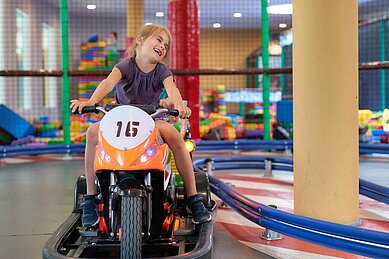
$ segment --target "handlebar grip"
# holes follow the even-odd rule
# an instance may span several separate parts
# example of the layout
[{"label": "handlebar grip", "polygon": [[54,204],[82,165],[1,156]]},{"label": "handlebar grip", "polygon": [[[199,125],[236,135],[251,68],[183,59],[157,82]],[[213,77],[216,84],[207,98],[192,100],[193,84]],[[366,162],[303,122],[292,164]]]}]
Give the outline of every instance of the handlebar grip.
[{"label": "handlebar grip", "polygon": [[[79,115],[80,114],[79,109],[78,107],[73,113],[72,111],[72,114]],[[83,113],[82,111],[81,113]]]},{"label": "handlebar grip", "polygon": [[84,106],[81,112],[80,112],[79,108],[81,107],[77,107],[77,109],[73,112],[71,113],[73,114],[77,114],[92,113],[96,113],[100,112],[96,109],[98,105],[96,102],[96,104],[92,106],[93,105],[89,106]]},{"label": "handlebar grip", "polygon": [[[98,104],[93,105],[95,106],[84,106],[81,112],[81,114],[90,113],[97,113],[99,112],[96,108]],[[72,113],[75,114],[80,114],[79,112],[79,108],[76,108],[78,109],[74,112]]]},{"label": "handlebar grip", "polygon": [[99,112],[96,108],[98,104],[96,104],[92,106],[87,106],[83,107],[82,111],[80,112],[83,113],[97,113]]},{"label": "handlebar grip", "polygon": [[168,111],[168,115],[171,115],[177,117],[179,116],[179,111],[176,109],[169,108]]}]

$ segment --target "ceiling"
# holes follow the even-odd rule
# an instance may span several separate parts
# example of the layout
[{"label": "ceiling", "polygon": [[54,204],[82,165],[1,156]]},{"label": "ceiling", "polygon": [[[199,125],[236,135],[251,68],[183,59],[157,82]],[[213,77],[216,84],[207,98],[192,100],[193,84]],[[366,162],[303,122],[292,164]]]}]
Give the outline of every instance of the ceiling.
[{"label": "ceiling", "polygon": [[[261,0],[198,0],[198,6],[201,28],[212,28],[213,22],[218,22],[222,24],[222,28],[261,28],[261,22],[260,18],[261,10]],[[126,10],[127,0],[68,0],[69,15],[70,19],[72,15],[90,15],[104,17],[126,18]],[[389,0],[359,0],[359,14],[360,20],[370,19],[385,16],[389,16]],[[144,6],[144,12],[145,22],[152,22],[167,25],[167,9],[169,0],[143,0]],[[291,15],[269,15],[270,25],[273,29],[278,28],[279,23],[286,23],[290,29],[292,20]],[[292,3],[292,0],[269,0],[268,5],[287,4]],[[91,3],[96,4],[97,8],[92,11],[86,9],[86,5]],[[60,0],[45,0],[58,7]],[[165,13],[165,17],[156,17],[155,14],[158,10]],[[243,13],[241,18],[235,18],[231,15],[235,12]]]}]

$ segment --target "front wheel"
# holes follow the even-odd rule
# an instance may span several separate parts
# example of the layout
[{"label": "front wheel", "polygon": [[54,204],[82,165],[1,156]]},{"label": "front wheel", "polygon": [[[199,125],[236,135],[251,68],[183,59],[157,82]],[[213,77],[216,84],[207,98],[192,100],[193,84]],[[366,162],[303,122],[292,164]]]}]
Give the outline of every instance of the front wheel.
[{"label": "front wheel", "polygon": [[122,230],[121,251],[121,259],[128,258],[142,258],[142,197],[124,195],[120,198],[122,199],[121,206],[121,226]]}]

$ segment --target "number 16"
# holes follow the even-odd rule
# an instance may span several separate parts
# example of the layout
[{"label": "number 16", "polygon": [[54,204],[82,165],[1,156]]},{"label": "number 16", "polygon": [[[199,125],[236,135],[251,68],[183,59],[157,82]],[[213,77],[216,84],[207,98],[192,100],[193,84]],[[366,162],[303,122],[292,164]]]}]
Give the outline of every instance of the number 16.
[{"label": "number 16", "polygon": [[[136,137],[138,130],[137,126],[138,126],[141,124],[137,121],[128,121],[127,126],[125,132],[125,136],[128,137]],[[116,137],[120,137],[121,133],[121,131],[123,123],[122,121],[118,121],[117,124],[118,128],[117,130]]]}]

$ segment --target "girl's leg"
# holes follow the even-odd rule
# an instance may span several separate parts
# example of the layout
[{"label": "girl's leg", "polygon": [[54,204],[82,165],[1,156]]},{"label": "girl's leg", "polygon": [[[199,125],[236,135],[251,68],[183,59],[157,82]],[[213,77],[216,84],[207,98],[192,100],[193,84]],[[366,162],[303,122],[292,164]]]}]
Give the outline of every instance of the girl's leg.
[{"label": "girl's leg", "polygon": [[91,125],[88,129],[86,135],[85,161],[84,162],[86,178],[87,188],[87,195],[94,195],[98,192],[97,191],[95,183],[96,177],[94,170],[94,160],[96,147],[98,140],[98,138],[99,122],[96,123]]},{"label": "girl's leg", "polygon": [[179,133],[172,125],[162,120],[156,121],[156,125],[160,132],[163,139],[169,146],[173,153],[177,168],[181,175],[183,179],[185,186],[186,191],[188,196],[191,196],[197,194],[196,188],[193,168],[191,159],[181,135]]},{"label": "girl's leg", "polygon": [[96,147],[98,141],[98,137],[99,123],[95,123],[88,128],[86,136],[87,142],[86,140],[85,159],[85,170],[87,190],[87,194],[84,199],[84,201],[81,205],[83,208],[83,214],[81,219],[83,226],[88,227],[96,226],[99,221],[97,202],[97,198],[96,197],[97,191],[95,183],[96,177],[94,170],[94,159]]},{"label": "girl's leg", "polygon": [[156,121],[156,125],[159,130],[164,141],[168,144],[173,153],[177,168],[183,178],[188,199],[187,199],[189,207],[192,212],[193,219],[191,220],[196,224],[201,224],[212,220],[212,216],[205,207],[202,201],[204,196],[197,194],[195,180],[192,163],[189,153],[186,148],[182,137],[178,131],[170,124],[164,121]]}]

